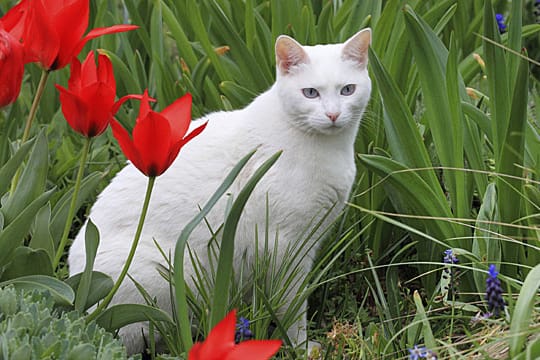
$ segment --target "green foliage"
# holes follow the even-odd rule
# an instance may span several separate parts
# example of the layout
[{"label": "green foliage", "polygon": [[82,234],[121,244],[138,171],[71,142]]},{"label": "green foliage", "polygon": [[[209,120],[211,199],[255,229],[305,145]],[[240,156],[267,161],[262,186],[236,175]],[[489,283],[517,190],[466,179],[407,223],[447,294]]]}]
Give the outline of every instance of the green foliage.
[{"label": "green foliage", "polygon": [[0,288],[0,336],[2,340],[0,344],[0,359],[20,360],[29,359],[126,359],[126,354],[124,348],[118,340],[94,323],[86,324],[85,319],[75,312],[61,313],[53,308],[54,302],[48,292],[30,291],[16,291],[13,286]]}]

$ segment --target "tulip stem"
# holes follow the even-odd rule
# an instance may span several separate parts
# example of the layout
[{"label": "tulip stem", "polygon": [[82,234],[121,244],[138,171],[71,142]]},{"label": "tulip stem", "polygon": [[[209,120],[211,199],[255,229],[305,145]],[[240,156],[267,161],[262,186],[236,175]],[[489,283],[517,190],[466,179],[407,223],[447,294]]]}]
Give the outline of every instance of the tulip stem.
[{"label": "tulip stem", "polygon": [[[23,134],[20,143],[21,145],[28,140],[33,120],[35,117],[39,103],[44,92],[45,87],[50,72],[46,70],[42,70],[41,76],[31,108],[28,116]],[[10,193],[12,194],[17,186],[19,178],[21,175],[21,169],[19,168],[13,177],[11,185]]]},{"label": "tulip stem", "polygon": [[86,136],[82,151],[80,163],[76,179],[69,209],[61,239],[58,247],[56,253],[53,263],[53,269],[56,269],[60,261],[63,254],[68,241],[68,237],[72,224],[76,209],[77,199],[79,193],[84,171],[90,148],[92,138]]},{"label": "tulip stem", "polygon": [[88,322],[95,319],[109,304],[116,293],[127,274],[134,257],[141,235],[146,216],[148,209],[152,191],[154,185],[155,179],[154,175],[149,177],[144,201],[139,221],[131,248],[125,263],[120,274],[113,287],[96,309],[96,310],[87,316],[86,320]]},{"label": "tulip stem", "polygon": [[31,127],[36,114],[39,103],[44,92],[45,87],[50,72],[46,70],[42,70],[41,76],[31,108],[28,116],[22,138],[21,139],[21,143],[24,143],[28,139],[30,132]]}]

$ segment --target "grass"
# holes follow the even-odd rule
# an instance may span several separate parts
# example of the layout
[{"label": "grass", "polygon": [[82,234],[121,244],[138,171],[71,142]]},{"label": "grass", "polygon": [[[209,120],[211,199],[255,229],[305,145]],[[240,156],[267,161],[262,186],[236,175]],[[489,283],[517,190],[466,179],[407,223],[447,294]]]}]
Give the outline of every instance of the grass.
[{"label": "grass", "polygon": [[[313,337],[323,345],[325,359],[406,359],[413,345],[425,345],[441,359],[533,359],[540,355],[538,296],[540,252],[540,169],[539,66],[528,59],[538,59],[540,28],[533,1],[404,1],[242,0],[149,0],[127,1],[97,0],[91,2],[92,28],[127,21],[140,25],[139,31],[94,39],[88,47],[104,49],[113,62],[119,95],[142,92],[145,87],[165,105],[189,90],[194,96],[194,118],[214,110],[243,107],[274,82],[273,42],[279,34],[288,34],[305,44],[341,42],[362,27],[371,26],[374,36],[370,56],[370,74],[374,84],[373,94],[356,143],[358,176],[353,195],[342,217],[328,232],[318,260],[298,299],[311,294],[308,313]],[[48,156],[30,163],[49,162],[33,185],[33,193],[47,209],[32,216],[34,237],[44,227],[56,239],[76,175],[81,139],[70,130],[62,118],[54,83],[66,84],[69,73],[66,69],[51,73],[32,133],[48,150],[34,154]],[[283,324],[276,323],[274,311],[284,294],[270,291],[292,281],[286,270],[276,268],[269,277],[262,271],[276,260],[267,252],[252,266],[241,269],[253,277],[228,274],[240,293],[231,292],[230,298],[241,314],[251,320],[256,338],[281,337]],[[93,142],[79,213],[72,232],[81,225],[85,210],[125,161],[109,132]],[[22,92],[16,103],[0,111],[0,167],[8,164],[22,132],[23,122],[39,80],[40,69],[28,64]],[[221,316],[205,313],[213,306],[214,271],[200,270],[198,283],[207,295],[202,299],[187,298],[185,306],[191,306],[202,337]],[[489,264],[495,264],[500,272],[507,307],[503,316],[486,318],[485,283]],[[138,106],[132,103],[117,115],[124,125],[132,123]],[[291,270],[309,234],[304,234],[286,265]],[[450,266],[442,260],[446,249],[451,249],[460,261]],[[493,14],[504,14],[508,32],[500,33]],[[3,201],[1,209],[8,225],[14,210]],[[286,346],[278,358],[296,358],[294,351]],[[159,325],[174,339],[177,326]],[[444,277],[445,269],[453,273],[453,285]],[[1,15],[13,1],[0,3]],[[214,249],[217,268],[222,248]],[[55,276],[63,280],[67,271],[61,268]],[[244,302],[242,292],[251,294],[251,303]],[[228,304],[216,304],[221,315]],[[181,355],[184,348],[178,345],[172,352]],[[269,235],[260,241],[272,242],[276,239]],[[41,129],[48,143],[37,136]],[[0,277],[0,285],[10,280]]]}]

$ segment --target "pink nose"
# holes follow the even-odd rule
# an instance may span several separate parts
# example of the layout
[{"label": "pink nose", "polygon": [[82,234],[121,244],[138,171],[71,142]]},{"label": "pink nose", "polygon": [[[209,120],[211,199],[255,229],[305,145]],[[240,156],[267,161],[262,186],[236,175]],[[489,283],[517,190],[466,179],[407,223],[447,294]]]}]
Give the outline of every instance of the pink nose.
[{"label": "pink nose", "polygon": [[333,113],[327,112],[326,115],[332,122],[335,122],[339,116],[340,114],[340,112],[335,112]]}]

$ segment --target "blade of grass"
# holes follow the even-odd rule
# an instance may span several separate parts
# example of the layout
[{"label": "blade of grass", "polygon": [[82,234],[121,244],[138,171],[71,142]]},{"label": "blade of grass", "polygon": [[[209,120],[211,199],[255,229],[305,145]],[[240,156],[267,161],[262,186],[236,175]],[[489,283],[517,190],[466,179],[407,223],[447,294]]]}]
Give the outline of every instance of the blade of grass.
[{"label": "blade of grass", "polygon": [[184,262],[184,253],[186,245],[190,235],[197,225],[203,220],[218,201],[232,184],[249,159],[255,154],[255,149],[241,159],[229,173],[223,182],[208,201],[202,209],[183,229],[176,243],[174,254],[174,269],[175,307],[178,319],[177,324],[178,332],[180,337],[179,341],[183,346],[185,351],[189,351],[193,345],[193,341],[191,335],[191,325],[189,319],[189,308],[187,302],[187,293],[184,278],[184,272],[183,268]]},{"label": "blade of grass", "polygon": [[224,225],[216,277],[214,293],[209,326],[213,327],[223,319],[227,312],[229,293],[229,288],[232,270],[234,253],[234,241],[236,233],[236,229],[246,202],[257,184],[278,159],[281,155],[281,151],[272,156],[263,163],[254,173],[240,192],[234,202],[227,217]]},{"label": "blade of grass", "polygon": [[533,319],[531,316],[535,302],[538,298],[538,292],[540,284],[540,264],[537,265],[530,271],[523,284],[513,311],[510,327],[510,354],[513,359],[523,351],[523,347],[529,334],[527,330],[530,323]]}]

